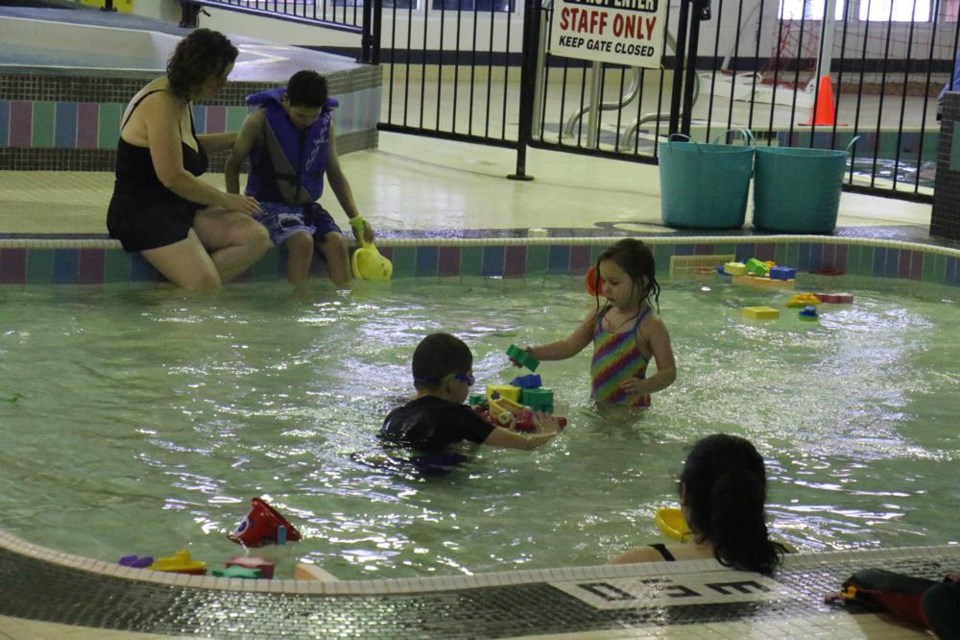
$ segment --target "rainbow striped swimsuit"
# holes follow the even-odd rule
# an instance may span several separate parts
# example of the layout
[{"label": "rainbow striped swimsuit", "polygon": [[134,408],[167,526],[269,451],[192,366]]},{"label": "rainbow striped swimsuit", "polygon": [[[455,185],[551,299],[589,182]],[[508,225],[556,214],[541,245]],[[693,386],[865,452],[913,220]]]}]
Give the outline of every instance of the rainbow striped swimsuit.
[{"label": "rainbow striped swimsuit", "polygon": [[639,314],[631,330],[621,333],[615,333],[604,330],[602,324],[605,314],[612,308],[608,306],[598,314],[593,336],[594,344],[594,352],[591,365],[592,389],[591,397],[598,403],[640,407],[650,407],[650,396],[627,394],[619,386],[622,381],[630,377],[644,379],[648,361],[638,348],[635,336],[642,320],[650,310],[649,307]]}]

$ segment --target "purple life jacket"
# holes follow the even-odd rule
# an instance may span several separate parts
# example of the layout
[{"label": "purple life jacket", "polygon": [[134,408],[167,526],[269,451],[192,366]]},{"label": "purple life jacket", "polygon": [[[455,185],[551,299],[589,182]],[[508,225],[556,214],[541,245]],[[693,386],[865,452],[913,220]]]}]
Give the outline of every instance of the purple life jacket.
[{"label": "purple life jacket", "polygon": [[287,114],[282,103],[286,90],[278,88],[247,96],[246,103],[266,109],[263,144],[253,147],[250,154],[250,171],[245,193],[265,202],[282,202],[291,205],[308,204],[316,201],[322,194],[328,155],[333,110],[339,105],[336,99],[328,98],[318,120],[305,130],[297,129]]}]

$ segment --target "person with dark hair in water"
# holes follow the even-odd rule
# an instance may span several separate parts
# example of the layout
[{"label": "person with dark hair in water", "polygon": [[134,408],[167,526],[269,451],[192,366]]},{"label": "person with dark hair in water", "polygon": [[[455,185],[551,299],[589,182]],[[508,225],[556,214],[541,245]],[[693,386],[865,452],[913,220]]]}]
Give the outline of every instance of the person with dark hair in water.
[{"label": "person with dark hair in water", "polygon": [[427,335],[418,345],[411,360],[416,398],[390,412],[383,422],[379,437],[386,442],[411,448],[421,452],[443,453],[465,441],[497,447],[521,449],[532,449],[547,443],[555,437],[561,428],[558,419],[537,411],[533,419],[537,432],[528,435],[490,424],[464,403],[474,382],[472,371],[473,356],[468,346],[458,338],[446,332]]},{"label": "person with dark hair in water", "polygon": [[766,480],[764,461],[751,442],[743,438],[725,434],[716,434],[704,438],[696,443],[686,459],[680,477],[680,503],[687,523],[692,532],[692,542],[672,545],[655,544],[627,551],[615,559],[615,563],[682,560],[714,558],[723,565],[740,570],[771,574],[781,562],[786,549],[780,544],[770,540],[765,516]]},{"label": "person with dark hair in water", "polygon": [[208,154],[231,149],[236,133],[196,134],[191,107],[194,101],[208,99],[223,87],[238,55],[238,49],[222,34],[206,29],[198,29],[179,42],[167,65],[166,74],[151,81],[132,98],[123,115],[117,152],[115,184],[106,219],[110,237],[118,239],[128,252],[138,252],[173,284],[189,290],[216,289],[251,266],[269,249],[270,241],[266,231],[252,216],[261,210],[255,198],[219,190],[198,178],[207,170]]},{"label": "person with dark hair in water", "polygon": [[[669,333],[659,313],[660,286],[657,280],[654,254],[648,245],[637,239],[625,237],[602,252],[588,277],[588,285],[596,300],[595,306],[567,338],[536,346],[527,346],[526,351],[538,360],[564,360],[572,357],[592,343],[594,347],[591,366],[592,388],[591,397],[599,405],[616,405],[634,407],[649,407],[651,394],[669,387],[676,380],[677,370]],[[647,369],[651,359],[656,363],[656,372],[648,376]]]}]

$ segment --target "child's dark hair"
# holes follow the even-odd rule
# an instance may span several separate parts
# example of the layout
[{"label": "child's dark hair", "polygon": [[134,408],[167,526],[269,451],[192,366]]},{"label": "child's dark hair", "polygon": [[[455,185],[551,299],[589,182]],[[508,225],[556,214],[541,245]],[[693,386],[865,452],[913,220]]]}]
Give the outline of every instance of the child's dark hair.
[{"label": "child's dark hair", "polygon": [[415,350],[412,361],[412,369],[415,387],[419,389],[432,389],[440,386],[444,378],[450,375],[467,374],[472,367],[473,357],[469,347],[460,339],[450,334],[444,333],[435,333],[427,336],[421,341]]},{"label": "child's dark hair", "polygon": [[611,261],[618,265],[631,279],[641,299],[651,301],[656,307],[659,313],[659,300],[660,286],[656,279],[656,267],[653,253],[649,247],[640,240],[632,238],[625,238],[615,243],[601,253],[596,262],[595,275],[595,290],[599,306],[600,286],[601,277],[599,266],[601,261]]},{"label": "child's dark hair", "polygon": [[770,575],[782,559],[782,548],[769,540],[765,518],[766,480],[763,458],[748,440],[733,435],[717,434],[702,439],[696,443],[685,461],[680,479],[683,484],[683,499],[688,523],[698,540],[708,540],[713,544],[715,557],[723,566]]},{"label": "child's dark hair", "polygon": [[167,63],[166,72],[172,93],[187,100],[192,99],[203,83],[209,79],[223,75],[228,66],[234,62],[238,55],[238,50],[227,37],[216,31],[203,28],[198,28],[179,42]]},{"label": "child's dark hair", "polygon": [[325,106],[328,96],[328,85],[325,77],[312,70],[301,70],[292,75],[288,81],[286,89],[286,95],[290,105],[311,108],[321,108]]}]

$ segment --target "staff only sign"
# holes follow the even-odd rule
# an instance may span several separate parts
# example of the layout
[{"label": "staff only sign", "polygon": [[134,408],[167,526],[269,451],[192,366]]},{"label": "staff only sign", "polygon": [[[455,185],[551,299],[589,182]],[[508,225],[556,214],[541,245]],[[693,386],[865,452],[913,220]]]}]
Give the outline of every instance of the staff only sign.
[{"label": "staff only sign", "polygon": [[555,0],[554,5],[550,53],[555,55],[634,66],[660,68],[663,53],[665,13],[669,0]]}]

